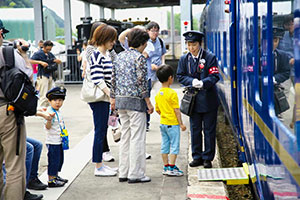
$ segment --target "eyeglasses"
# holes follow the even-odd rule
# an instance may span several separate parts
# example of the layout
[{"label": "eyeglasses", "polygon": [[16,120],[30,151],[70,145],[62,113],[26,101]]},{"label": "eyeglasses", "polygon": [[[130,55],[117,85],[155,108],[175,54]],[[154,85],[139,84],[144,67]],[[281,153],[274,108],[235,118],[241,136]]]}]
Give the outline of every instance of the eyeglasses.
[{"label": "eyeglasses", "polygon": [[159,33],[159,30],[152,30],[154,29],[150,30],[150,32],[155,33]]}]

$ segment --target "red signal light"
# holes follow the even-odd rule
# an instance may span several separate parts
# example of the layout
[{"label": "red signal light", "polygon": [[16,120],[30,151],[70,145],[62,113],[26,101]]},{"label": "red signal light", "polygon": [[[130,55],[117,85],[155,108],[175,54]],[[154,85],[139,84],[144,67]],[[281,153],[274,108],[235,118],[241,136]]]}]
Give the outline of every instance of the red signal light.
[{"label": "red signal light", "polygon": [[187,20],[186,22],[185,20],[184,25],[187,26],[188,24]]},{"label": "red signal light", "polygon": [[231,2],[231,0],[224,0],[225,5],[226,4],[230,4]]}]

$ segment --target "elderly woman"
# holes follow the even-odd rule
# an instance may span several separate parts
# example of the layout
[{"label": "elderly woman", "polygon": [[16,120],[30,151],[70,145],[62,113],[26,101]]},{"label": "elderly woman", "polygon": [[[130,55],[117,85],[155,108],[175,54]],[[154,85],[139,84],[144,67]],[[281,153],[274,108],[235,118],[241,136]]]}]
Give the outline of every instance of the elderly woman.
[{"label": "elderly woman", "polygon": [[149,37],[146,31],[136,28],[129,31],[128,38],[129,49],[124,51],[119,54],[113,67],[112,78],[111,101],[111,105],[112,109],[118,109],[122,126],[121,133],[121,137],[119,155],[119,181],[122,182],[128,181],[128,183],[150,182],[152,180],[149,177],[145,176],[145,162],[146,120],[146,114],[147,110],[150,115],[153,111],[153,107],[150,101],[147,86],[147,69],[146,60],[142,53],[146,46]]}]

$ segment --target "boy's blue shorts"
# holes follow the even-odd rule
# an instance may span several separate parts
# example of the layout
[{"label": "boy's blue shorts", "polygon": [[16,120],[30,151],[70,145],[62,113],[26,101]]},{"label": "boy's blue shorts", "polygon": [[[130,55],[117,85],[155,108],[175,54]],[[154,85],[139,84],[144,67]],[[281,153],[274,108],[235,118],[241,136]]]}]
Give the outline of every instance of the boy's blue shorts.
[{"label": "boy's blue shorts", "polygon": [[179,154],[180,140],[180,126],[178,125],[167,125],[161,124],[160,127],[162,138],[161,149],[161,153],[164,154]]}]

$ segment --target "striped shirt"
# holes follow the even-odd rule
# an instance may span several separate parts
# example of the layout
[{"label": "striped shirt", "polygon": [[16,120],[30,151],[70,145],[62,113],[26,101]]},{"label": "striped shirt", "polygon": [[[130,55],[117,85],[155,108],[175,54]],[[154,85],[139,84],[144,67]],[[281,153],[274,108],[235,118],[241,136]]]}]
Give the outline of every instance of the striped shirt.
[{"label": "striped shirt", "polygon": [[97,85],[102,89],[104,89],[106,87],[111,88],[111,84],[112,68],[113,65],[111,59],[110,55],[108,51],[107,50],[106,55],[103,55],[98,49],[96,50],[95,50],[91,56],[91,60],[90,61],[91,65],[90,68],[91,72],[91,76],[92,82],[96,85]]}]

